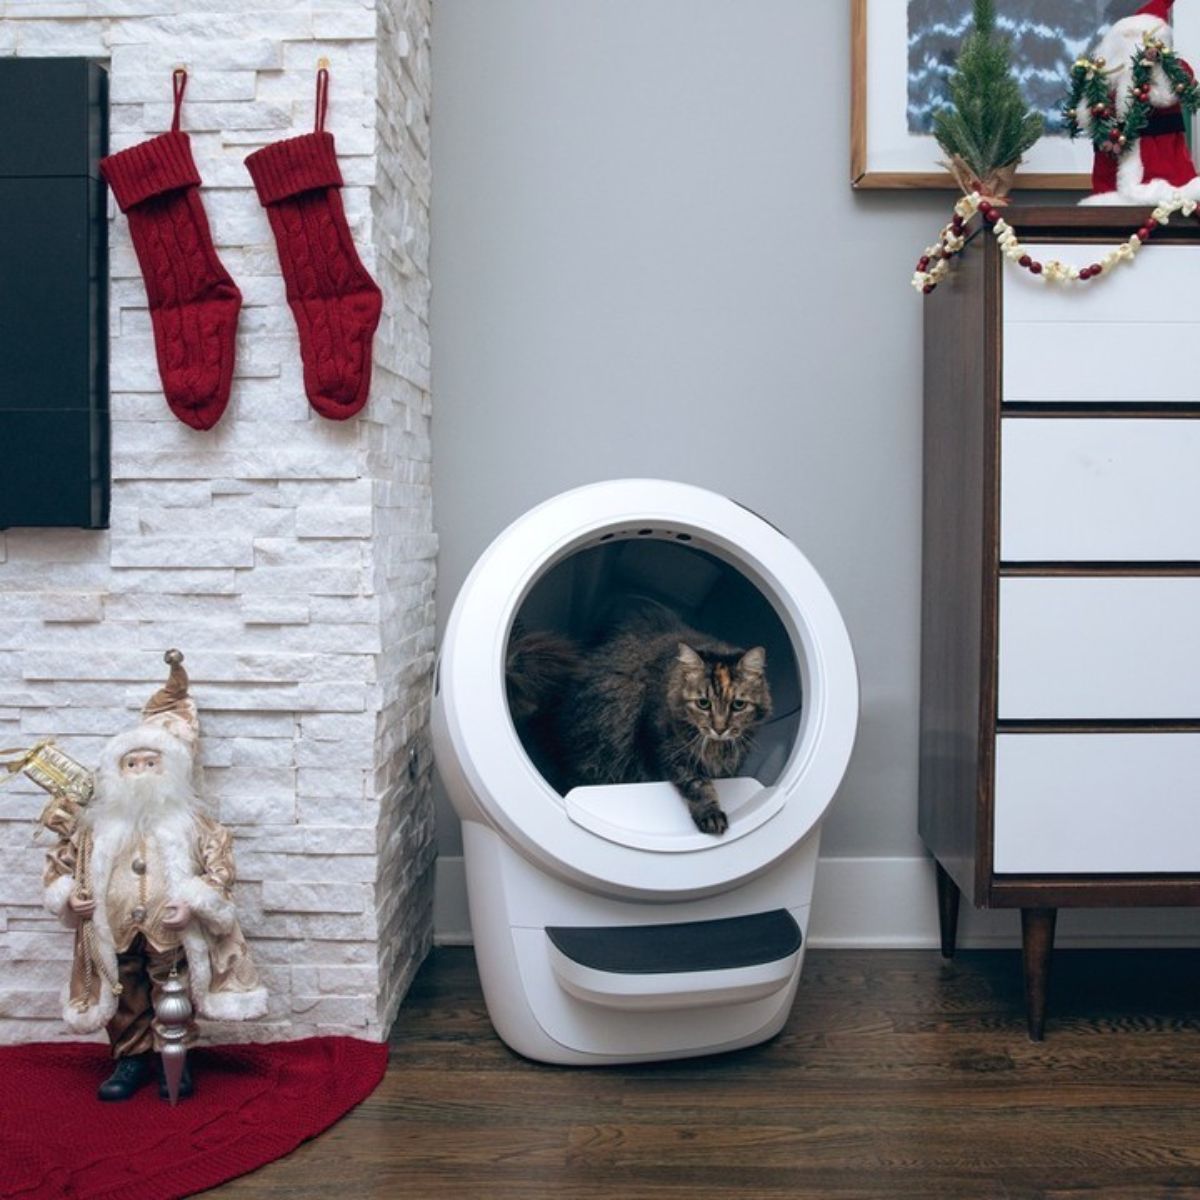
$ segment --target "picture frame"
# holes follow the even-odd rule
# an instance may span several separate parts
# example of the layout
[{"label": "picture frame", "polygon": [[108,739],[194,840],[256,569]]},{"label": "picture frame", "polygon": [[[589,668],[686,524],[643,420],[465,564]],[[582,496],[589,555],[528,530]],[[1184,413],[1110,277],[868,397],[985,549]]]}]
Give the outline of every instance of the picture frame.
[{"label": "picture frame", "polygon": [[[958,189],[953,177],[940,165],[941,152],[931,134],[913,132],[910,126],[909,67],[910,13],[921,11],[922,0],[851,0],[851,182],[854,189]],[[1015,188],[1087,191],[1091,185],[1092,149],[1086,137],[1073,142],[1065,136],[1046,136],[1031,150],[1016,177]],[[1200,10],[1178,6],[1174,22],[1176,43],[1185,57],[1200,56]],[[1046,15],[1048,5],[1074,6],[1071,18],[1078,20],[1078,0],[1038,0],[1039,17]],[[1095,0],[1097,32],[1115,0]],[[1062,82],[1063,98],[1067,95],[1068,79],[1065,70]],[[1139,0],[1131,0],[1131,11],[1139,6]],[[1072,61],[1074,52],[1064,56],[1064,62]]]}]

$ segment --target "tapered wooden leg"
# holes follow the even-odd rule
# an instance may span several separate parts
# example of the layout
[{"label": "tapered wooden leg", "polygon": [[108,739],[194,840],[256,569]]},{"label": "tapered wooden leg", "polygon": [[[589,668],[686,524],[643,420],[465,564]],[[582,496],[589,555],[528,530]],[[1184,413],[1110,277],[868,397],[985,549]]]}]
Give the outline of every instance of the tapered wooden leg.
[{"label": "tapered wooden leg", "polygon": [[1053,946],[1057,914],[1056,908],[1022,908],[1023,957],[1027,1019],[1030,1039],[1036,1042],[1043,1041],[1050,960]]},{"label": "tapered wooden leg", "polygon": [[955,952],[960,898],[960,893],[957,885],[939,861],[936,865],[940,936],[942,957],[946,959],[952,958]]}]

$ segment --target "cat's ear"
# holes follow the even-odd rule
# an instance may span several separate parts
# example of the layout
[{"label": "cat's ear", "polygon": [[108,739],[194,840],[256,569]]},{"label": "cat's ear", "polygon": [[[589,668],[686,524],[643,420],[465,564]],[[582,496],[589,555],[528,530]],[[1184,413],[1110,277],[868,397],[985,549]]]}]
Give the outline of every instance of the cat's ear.
[{"label": "cat's ear", "polygon": [[699,669],[703,669],[704,664],[702,659],[699,654],[686,643],[680,642],[678,645],[678,653],[677,660],[687,668],[692,670]]},{"label": "cat's ear", "polygon": [[765,648],[759,646],[748,650],[741,658],[738,665],[739,670],[743,675],[760,676],[764,674],[765,668]]}]

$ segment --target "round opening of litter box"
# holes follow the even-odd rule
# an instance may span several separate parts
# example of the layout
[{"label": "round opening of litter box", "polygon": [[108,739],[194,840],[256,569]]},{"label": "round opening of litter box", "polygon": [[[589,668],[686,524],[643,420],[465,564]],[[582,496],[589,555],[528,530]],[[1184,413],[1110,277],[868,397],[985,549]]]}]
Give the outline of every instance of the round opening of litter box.
[{"label": "round opening of litter box", "polygon": [[[804,668],[798,660],[794,642],[774,605],[737,565],[705,548],[704,539],[693,532],[642,526],[605,532],[559,559],[538,576],[517,607],[506,650],[509,715],[526,755],[551,788],[562,797],[573,818],[610,840],[662,849],[702,849],[717,844],[711,836],[698,835],[681,795],[667,783],[620,783],[579,787],[572,778],[574,764],[563,760],[561,697],[541,678],[527,679],[528,671],[537,667],[536,650],[541,634],[564,639],[585,657],[615,631],[635,627],[649,632],[680,627],[696,631],[699,643],[718,641],[747,651],[751,647],[763,647],[772,714],[756,728],[750,750],[734,777],[716,780],[715,785],[731,825],[726,837],[738,838],[769,819],[781,808],[784,796],[775,787],[798,741],[803,716]],[[549,696],[530,695],[530,687],[538,683]],[[533,645],[535,661],[521,648]]]},{"label": "round opening of litter box", "polygon": [[[442,774],[464,819],[485,819],[524,852],[580,881],[629,884],[630,890],[715,887],[765,868],[816,827],[845,771],[857,724],[857,675],[847,632],[826,586],[799,550],[771,524],[723,496],[685,485],[654,480],[622,480],[587,486],[556,497],[526,514],[495,539],[462,586],[443,639],[435,698],[435,735]],[[697,829],[679,792],[668,782],[652,782],[569,788],[508,702],[505,667],[513,637],[540,630],[587,642],[602,635],[605,627],[638,609],[668,613],[702,634],[742,649],[764,647],[773,706],[736,778],[715,781],[730,827],[720,837]],[[640,859],[649,851],[657,857],[652,871]]]}]

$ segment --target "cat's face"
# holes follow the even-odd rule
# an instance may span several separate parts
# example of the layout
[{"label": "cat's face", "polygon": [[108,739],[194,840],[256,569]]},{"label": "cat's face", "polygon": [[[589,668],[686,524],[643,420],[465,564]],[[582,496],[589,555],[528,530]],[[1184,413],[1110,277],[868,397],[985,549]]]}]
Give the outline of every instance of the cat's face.
[{"label": "cat's face", "polygon": [[746,737],[750,730],[770,714],[771,700],[765,673],[765,650],[759,646],[740,654],[699,653],[685,643],[680,643],[678,656],[675,662],[672,692],[672,707],[675,718],[693,726],[708,741],[735,743]]}]

